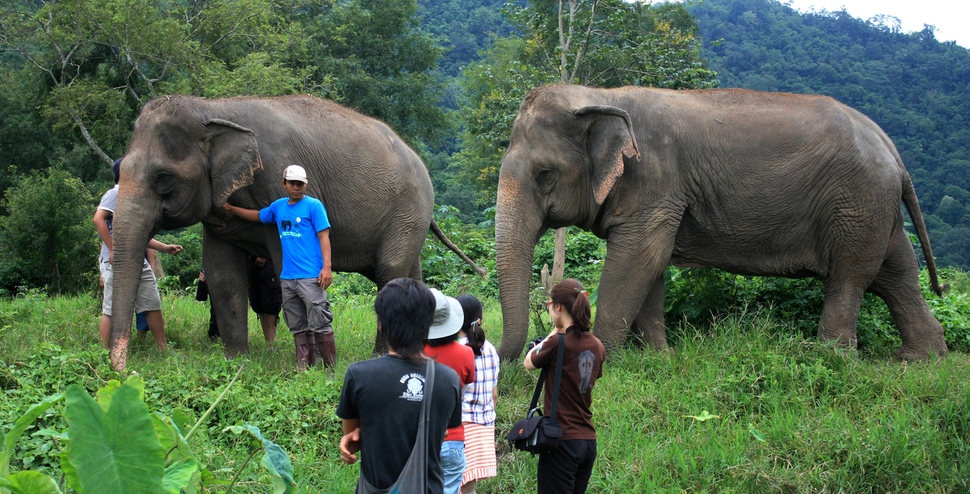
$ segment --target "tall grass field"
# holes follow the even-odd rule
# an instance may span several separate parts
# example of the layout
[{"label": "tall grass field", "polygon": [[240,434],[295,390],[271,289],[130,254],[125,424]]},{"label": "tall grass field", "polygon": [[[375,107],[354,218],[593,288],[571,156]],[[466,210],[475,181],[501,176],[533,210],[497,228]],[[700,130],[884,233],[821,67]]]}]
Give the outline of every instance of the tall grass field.
[{"label": "tall grass field", "polygon": [[[592,395],[599,450],[589,492],[807,493],[812,492],[970,493],[970,358],[961,351],[952,351],[947,357],[908,364],[895,361],[888,350],[848,352],[803,336],[769,308],[753,307],[717,317],[702,328],[683,322],[670,329],[673,350],[663,353],[632,347],[611,353]],[[376,326],[371,294],[333,297],[339,363],[333,378],[321,369],[296,372],[292,339],[282,323],[275,347],[266,345],[254,316],[250,316],[250,353],[229,361],[207,337],[208,306],[187,295],[169,294],[162,297],[171,352],[158,353],[150,339],[133,339],[129,369],[145,381],[145,402],[150,410],[196,422],[224,390],[226,394],[188,442],[210,475],[203,479],[203,492],[224,492],[230,487],[219,479],[238,478],[231,492],[273,493],[271,475],[259,463],[249,438],[225,431],[230,425],[251,424],[288,453],[299,493],[352,493],[360,467],[343,465],[337,446],[342,431],[335,409],[347,365],[371,357]],[[107,352],[99,347],[97,333],[101,299],[95,294],[62,299],[29,292],[0,302],[0,431],[4,435],[30,406],[77,383],[93,394],[110,380],[128,377],[110,370]],[[498,477],[479,483],[481,493],[533,493],[537,458],[508,448],[503,437],[513,423],[524,416],[537,376],[514,361],[501,368],[497,425]],[[53,477],[69,493],[58,459],[67,427],[61,402],[44,413],[16,443],[10,471],[39,470]],[[487,299],[484,327],[491,342],[498,344],[501,338],[501,312],[498,300]],[[960,300],[966,317],[966,293],[951,293],[950,299]],[[226,386],[241,366],[241,377],[226,391]]]}]

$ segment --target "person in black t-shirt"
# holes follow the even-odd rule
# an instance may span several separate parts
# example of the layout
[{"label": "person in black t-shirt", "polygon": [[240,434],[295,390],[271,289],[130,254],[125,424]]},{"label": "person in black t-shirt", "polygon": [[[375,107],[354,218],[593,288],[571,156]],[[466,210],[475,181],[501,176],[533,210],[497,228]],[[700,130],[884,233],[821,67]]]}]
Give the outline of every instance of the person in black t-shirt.
[{"label": "person in black t-shirt", "polygon": [[[385,336],[388,353],[382,357],[352,364],[347,371],[336,413],[342,420],[344,434],[340,441],[342,460],[351,465],[361,458],[361,476],[375,488],[383,489],[395,484],[414,446],[422,407],[427,359],[422,350],[435,312],[435,298],[426,285],[413,279],[401,278],[390,281],[377,295],[374,306],[381,332]],[[461,399],[458,376],[453,369],[435,362],[432,407],[427,425],[429,438],[427,463],[429,493],[443,493],[443,474],[439,458],[446,429],[461,425]]]}]

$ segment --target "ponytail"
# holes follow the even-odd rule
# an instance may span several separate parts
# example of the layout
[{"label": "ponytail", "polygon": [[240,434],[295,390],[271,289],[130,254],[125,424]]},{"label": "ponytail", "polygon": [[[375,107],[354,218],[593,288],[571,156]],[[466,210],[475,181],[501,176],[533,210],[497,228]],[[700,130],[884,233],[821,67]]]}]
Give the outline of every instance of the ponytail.
[{"label": "ponytail", "polygon": [[483,309],[481,303],[475,296],[464,294],[456,297],[463,310],[464,316],[464,320],[460,331],[464,331],[468,339],[467,345],[473,350],[475,356],[481,356],[481,350],[486,340],[485,333],[481,326],[481,321],[483,313]]},{"label": "ponytail", "polygon": [[553,302],[561,305],[566,308],[573,320],[574,325],[580,332],[588,332],[591,328],[591,305],[588,296],[583,286],[578,280],[568,278],[562,280],[554,286],[551,292],[551,298]]}]

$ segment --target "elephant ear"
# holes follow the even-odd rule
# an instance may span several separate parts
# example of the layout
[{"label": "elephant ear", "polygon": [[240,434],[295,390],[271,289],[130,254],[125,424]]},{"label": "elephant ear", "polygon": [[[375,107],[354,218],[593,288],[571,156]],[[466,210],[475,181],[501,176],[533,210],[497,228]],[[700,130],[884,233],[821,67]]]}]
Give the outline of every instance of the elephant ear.
[{"label": "elephant ear", "polygon": [[213,207],[220,208],[234,191],[254,183],[254,172],[263,168],[256,140],[252,130],[223,119],[211,119],[205,125],[209,132],[208,147],[209,172],[212,189]]},{"label": "elephant ear", "polygon": [[588,119],[587,146],[593,168],[592,173],[593,194],[597,205],[601,205],[624,171],[624,157],[639,159],[640,155],[630,119],[626,111],[616,107],[599,105],[579,108],[573,112],[576,117]]}]

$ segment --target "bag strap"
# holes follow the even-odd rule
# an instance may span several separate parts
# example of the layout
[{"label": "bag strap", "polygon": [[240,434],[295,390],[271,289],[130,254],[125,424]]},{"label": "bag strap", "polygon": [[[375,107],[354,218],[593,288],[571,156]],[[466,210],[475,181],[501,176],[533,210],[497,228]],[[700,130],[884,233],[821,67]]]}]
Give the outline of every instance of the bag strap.
[{"label": "bag strap", "polygon": [[430,419],[430,414],[435,374],[434,360],[429,358],[427,364],[425,377],[424,394],[422,400],[422,412],[420,417],[415,446],[415,450],[419,446],[423,447],[426,452],[427,444],[426,424]]},{"label": "bag strap", "polygon": [[551,420],[555,421],[560,388],[561,377],[563,365],[565,334],[559,334],[556,371],[554,383],[553,394],[550,416]]},{"label": "bag strap", "polygon": [[[552,403],[552,408],[550,411],[551,420],[555,420],[557,406],[560,387],[562,368],[562,362],[564,354],[564,343],[565,335],[559,333],[556,367]],[[547,375],[548,367],[544,367],[541,371],[536,386],[531,403],[529,408],[530,412],[537,407],[539,397]]]},{"label": "bag strap", "polygon": [[435,375],[434,359],[428,358],[425,376],[424,394],[422,400],[422,411],[419,420],[415,443],[407,462],[399,477],[398,482],[407,473],[409,469],[418,469],[421,477],[425,479],[424,484],[426,485],[427,470],[426,463],[420,460],[427,458],[429,447],[429,441],[428,436],[430,429],[426,425],[430,420],[430,415]]}]

